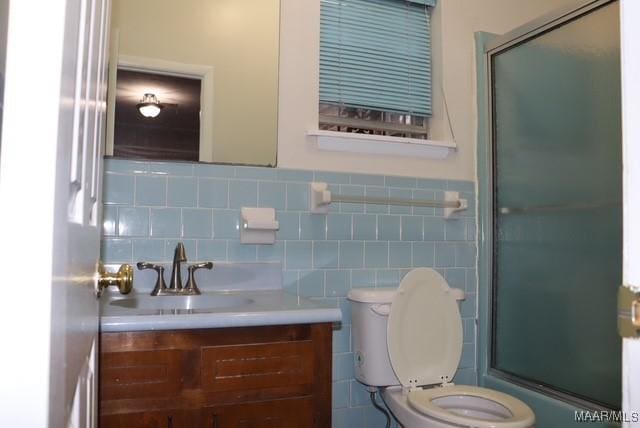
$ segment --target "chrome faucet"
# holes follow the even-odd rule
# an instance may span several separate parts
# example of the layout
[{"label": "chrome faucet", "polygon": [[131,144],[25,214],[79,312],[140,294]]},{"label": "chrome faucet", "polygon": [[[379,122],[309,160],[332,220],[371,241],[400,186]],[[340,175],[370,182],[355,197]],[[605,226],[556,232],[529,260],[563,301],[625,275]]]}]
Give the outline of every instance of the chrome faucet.
[{"label": "chrome faucet", "polygon": [[202,268],[213,269],[213,263],[209,262],[197,263],[188,267],[188,282],[183,288],[181,272],[181,263],[186,262],[187,260],[185,248],[182,242],[178,242],[174,251],[174,255],[170,283],[167,288],[164,278],[164,266],[143,262],[136,263],[139,270],[148,269],[152,269],[156,271],[158,275],[155,286],[151,294],[152,296],[183,295],[197,295],[201,294],[197,286],[195,278],[195,271]]},{"label": "chrome faucet", "polygon": [[168,289],[177,292],[183,289],[181,274],[181,263],[187,261],[185,248],[182,242],[178,242],[175,248],[174,253],[170,283]]}]

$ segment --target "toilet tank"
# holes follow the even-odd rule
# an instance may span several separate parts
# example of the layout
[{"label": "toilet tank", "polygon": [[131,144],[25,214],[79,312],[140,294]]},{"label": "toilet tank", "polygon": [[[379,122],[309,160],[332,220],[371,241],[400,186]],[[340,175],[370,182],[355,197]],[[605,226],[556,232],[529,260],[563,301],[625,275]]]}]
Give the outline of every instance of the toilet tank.
[{"label": "toilet tank", "polygon": [[397,289],[385,288],[376,289],[354,289],[349,292],[348,297],[352,306],[352,343],[354,356],[355,374],[356,379],[362,383],[372,386],[381,386],[398,385],[399,381],[394,372],[389,357],[387,345],[387,321],[392,301]]}]

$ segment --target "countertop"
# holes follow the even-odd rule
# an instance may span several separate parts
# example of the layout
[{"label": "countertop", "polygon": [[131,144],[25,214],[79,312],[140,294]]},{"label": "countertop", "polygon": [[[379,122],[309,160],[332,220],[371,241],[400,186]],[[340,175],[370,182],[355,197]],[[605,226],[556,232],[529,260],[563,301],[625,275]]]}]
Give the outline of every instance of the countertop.
[{"label": "countertop", "polygon": [[[326,306],[321,303],[286,293],[279,289],[271,290],[203,291],[201,296],[190,297],[196,304],[194,309],[161,309],[150,307],[156,305],[171,308],[172,299],[184,299],[180,297],[172,296],[153,297],[147,292],[138,292],[125,296],[113,293],[102,296],[100,326],[101,332],[110,332],[215,328],[300,324],[342,321],[340,308]],[[197,309],[198,298],[208,299],[221,297],[223,299],[235,299],[243,303],[231,307]],[[136,299],[144,308],[130,308],[117,306],[118,301]]]}]

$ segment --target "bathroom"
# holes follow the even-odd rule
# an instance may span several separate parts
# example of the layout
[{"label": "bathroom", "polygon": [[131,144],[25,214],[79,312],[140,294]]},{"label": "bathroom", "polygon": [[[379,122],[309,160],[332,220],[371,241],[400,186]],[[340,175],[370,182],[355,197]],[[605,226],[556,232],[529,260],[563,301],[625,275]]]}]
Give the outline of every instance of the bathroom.
[{"label": "bathroom", "polygon": [[[640,400],[630,380],[640,364],[633,284],[640,282],[631,261],[640,246],[634,225],[633,180],[637,178],[634,144],[640,133],[634,101],[640,90],[630,79],[640,68],[639,6],[631,0],[304,0],[195,0],[183,1],[70,0],[42,5],[37,14],[16,0],[0,2],[3,92],[0,149],[0,227],[4,280],[23,286],[31,308],[8,304],[0,315],[2,340],[9,352],[0,352],[0,415],[8,426],[263,426],[378,427],[391,426],[566,427],[588,422],[601,426],[638,426]],[[33,38],[33,26],[51,37]],[[31,125],[36,100],[40,123]],[[447,372],[430,373],[436,363]]]}]

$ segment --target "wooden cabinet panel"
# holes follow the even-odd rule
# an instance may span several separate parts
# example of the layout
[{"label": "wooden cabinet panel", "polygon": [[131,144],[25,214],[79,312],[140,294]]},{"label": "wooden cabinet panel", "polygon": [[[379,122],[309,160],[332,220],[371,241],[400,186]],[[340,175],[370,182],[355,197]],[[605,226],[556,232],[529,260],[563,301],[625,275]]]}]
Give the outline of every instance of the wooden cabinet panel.
[{"label": "wooden cabinet panel", "polygon": [[164,411],[148,411],[135,413],[106,415],[100,416],[100,428],[191,428],[199,425],[199,415],[191,411],[179,410],[166,410]]},{"label": "wooden cabinet panel", "polygon": [[298,428],[319,426],[314,424],[313,405],[312,397],[290,399],[216,407],[203,409],[201,419],[201,427],[206,428]]},{"label": "wooden cabinet panel", "polygon": [[211,391],[221,391],[266,388],[291,385],[311,384],[313,380],[313,346],[311,341],[272,343],[233,346],[218,346],[206,347],[202,349],[202,377],[201,381],[203,389]]},{"label": "wooden cabinet panel", "polygon": [[330,323],[303,325],[143,332],[103,333],[100,338],[100,427],[138,427],[161,428],[198,427],[221,428],[232,427],[325,428],[331,425],[331,384],[332,328]]},{"label": "wooden cabinet panel", "polygon": [[181,388],[181,361],[182,357],[181,352],[173,350],[160,350],[154,351],[111,353],[102,353],[100,357],[100,393],[102,399],[175,396]]}]

